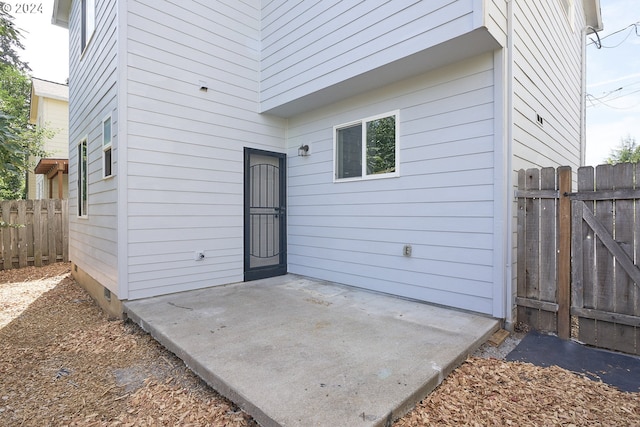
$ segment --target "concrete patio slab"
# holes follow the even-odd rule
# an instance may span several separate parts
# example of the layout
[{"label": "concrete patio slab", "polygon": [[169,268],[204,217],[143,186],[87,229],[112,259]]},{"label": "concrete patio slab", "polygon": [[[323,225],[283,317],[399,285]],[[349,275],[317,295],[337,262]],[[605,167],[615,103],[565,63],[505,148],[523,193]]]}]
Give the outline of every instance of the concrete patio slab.
[{"label": "concrete patio slab", "polygon": [[405,413],[430,392],[458,365],[500,326],[497,320],[477,315],[429,305],[294,275],[279,277],[126,302],[125,309],[128,316],[149,332],[215,389],[239,405],[263,426],[384,426]]}]

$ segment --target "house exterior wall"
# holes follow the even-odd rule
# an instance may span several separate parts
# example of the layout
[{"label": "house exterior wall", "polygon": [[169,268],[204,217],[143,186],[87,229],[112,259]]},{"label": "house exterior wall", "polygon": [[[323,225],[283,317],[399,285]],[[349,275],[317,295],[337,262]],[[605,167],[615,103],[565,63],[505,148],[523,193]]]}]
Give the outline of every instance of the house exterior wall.
[{"label": "house exterior wall", "polygon": [[[487,53],[306,114],[290,118],[288,131],[289,163],[288,216],[289,268],[290,272],[489,314],[493,314],[493,207],[494,185],[494,168],[494,55]],[[399,109],[400,177],[346,182],[333,182],[333,126]],[[310,145],[310,157],[296,157],[296,149],[303,143]],[[404,244],[412,244],[412,257],[402,256]]]},{"label": "house exterior wall", "polygon": [[[513,61],[513,91],[514,131],[513,136],[514,172],[522,168],[567,165],[577,168],[581,160],[581,137],[582,56],[584,14],[581,1],[569,2],[575,9],[572,18],[568,18],[563,11],[560,0],[547,0],[543,2],[514,2],[513,21],[514,42]],[[537,114],[544,120],[541,126],[537,121]]]},{"label": "house exterior wall", "polygon": [[[114,168],[117,168],[118,148],[117,67],[117,15],[116,2],[96,1],[96,28],[84,51],[80,48],[80,1],[72,1],[69,25],[70,46],[69,95],[70,114],[69,131],[69,230],[69,252],[71,261],[87,274],[117,295],[119,294],[117,275],[117,193],[118,177],[103,179],[102,156],[102,119],[112,113]],[[88,140],[88,213],[86,218],[78,218],[78,144],[86,136]]]},{"label": "house exterior wall", "polygon": [[[504,30],[499,29],[503,3],[497,0],[372,1],[356,3],[339,1],[307,2],[288,2],[284,0],[262,2],[261,98],[260,111],[287,116],[328,104],[338,98],[365,92],[477,54],[496,49],[504,39]],[[491,30],[496,32],[494,37],[485,22],[491,22]]]},{"label": "house exterior wall", "polygon": [[[285,122],[282,118],[258,114],[260,10],[254,2],[212,2],[208,3],[143,0],[128,2],[126,50],[127,124],[126,225],[127,229],[126,264],[121,266],[128,289],[121,297],[131,299],[234,282],[243,281],[243,149],[247,147],[284,152]],[[206,255],[204,261],[194,261],[194,252],[203,249]],[[189,31],[184,31],[185,22],[189,24]]]},{"label": "house exterior wall", "polygon": [[[584,154],[584,115],[582,98],[584,91],[584,43],[585,13],[582,0],[566,2],[572,7],[568,16],[563,9],[561,0],[547,0],[543,2],[512,2],[513,12],[513,100],[512,175],[513,191],[517,190],[517,171],[521,169],[568,165],[575,171],[582,165]],[[517,276],[516,218],[517,209],[513,206],[512,273],[512,301],[515,297]],[[543,119],[543,124],[537,122],[538,114]]]},{"label": "house exterior wall", "polygon": [[[51,137],[44,141],[43,147],[49,157],[58,158],[67,158],[69,151],[69,105],[67,101],[59,100],[41,96],[37,96],[35,102],[38,102],[36,124],[39,127],[44,127],[56,133]],[[28,190],[27,199],[33,199],[38,198],[38,181],[45,177],[35,175],[30,168],[27,185]],[[64,175],[64,196],[68,197],[68,176]],[[48,198],[48,184],[45,184],[45,189],[43,197]],[[57,196],[57,181],[54,185],[56,189],[55,193]],[[33,159],[34,166],[39,159]]]}]

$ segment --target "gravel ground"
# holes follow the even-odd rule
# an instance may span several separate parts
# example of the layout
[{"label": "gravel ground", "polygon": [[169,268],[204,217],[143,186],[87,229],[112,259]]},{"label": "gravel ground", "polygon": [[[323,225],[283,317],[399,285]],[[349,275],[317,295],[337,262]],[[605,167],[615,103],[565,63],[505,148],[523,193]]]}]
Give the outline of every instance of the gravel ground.
[{"label": "gravel ground", "polygon": [[[188,370],[181,361],[131,322],[111,321],[69,276],[69,264],[56,264],[40,268],[0,271],[0,426],[256,426],[255,422],[232,403],[217,394]],[[499,348],[484,345],[411,412],[395,423],[395,427],[478,425],[512,425],[525,426],[570,425],[640,426],[640,393],[623,393],[605,384],[593,381],[557,367],[541,368],[528,364],[500,360],[522,339],[522,334],[511,335]]]}]

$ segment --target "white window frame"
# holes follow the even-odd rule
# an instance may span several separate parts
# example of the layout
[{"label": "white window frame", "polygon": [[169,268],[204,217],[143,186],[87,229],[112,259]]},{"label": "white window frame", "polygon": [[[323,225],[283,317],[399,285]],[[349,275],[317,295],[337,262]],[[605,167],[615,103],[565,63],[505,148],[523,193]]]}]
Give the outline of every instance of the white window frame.
[{"label": "white window frame", "polygon": [[[393,111],[368,117],[358,120],[340,124],[333,127],[333,182],[347,182],[378,179],[391,178],[400,176],[400,151],[399,128],[400,119],[399,110]],[[371,174],[366,174],[366,124],[372,121],[392,116],[395,117],[395,168],[394,172],[387,173]],[[358,124],[362,124],[362,148],[361,153],[362,157],[361,166],[362,164],[361,176],[345,178],[338,178],[338,130],[350,127]]]},{"label": "white window frame", "polygon": [[[112,115],[110,114],[103,118],[102,123],[102,163],[103,179],[105,179],[113,177],[113,152],[112,148],[113,134],[113,124]],[[105,128],[107,121],[109,128],[109,139],[107,142],[106,137]],[[107,152],[109,152],[109,169],[110,173],[107,175]]]},{"label": "white window frame", "polygon": [[[81,139],[77,146],[77,201],[78,207],[77,214],[78,218],[88,218],[88,167],[88,135],[87,135]],[[82,154],[82,149],[83,145],[86,153],[86,159],[83,163]],[[86,200],[86,206],[83,205],[83,200]]]},{"label": "white window frame", "polygon": [[567,20],[572,31],[575,31],[575,0],[560,0],[561,6],[565,14]]},{"label": "white window frame", "polygon": [[92,38],[96,27],[96,6],[95,4],[96,0],[81,0],[80,7],[80,18],[81,23],[80,34],[80,51],[81,55],[84,53]]}]

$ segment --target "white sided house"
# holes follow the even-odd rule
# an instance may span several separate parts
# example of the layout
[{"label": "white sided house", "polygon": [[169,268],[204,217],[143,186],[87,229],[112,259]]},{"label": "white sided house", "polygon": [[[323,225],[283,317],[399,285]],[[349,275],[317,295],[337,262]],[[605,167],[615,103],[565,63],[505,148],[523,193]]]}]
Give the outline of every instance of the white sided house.
[{"label": "white sided house", "polygon": [[514,303],[513,211],[515,171],[524,167],[582,164],[584,155],[584,92],[585,36],[601,28],[599,0],[371,0],[363,1],[206,0],[55,0],[53,23],[70,28],[70,254],[76,279],[88,288],[105,308],[117,314],[123,301],[249,280],[288,272],[484,314],[512,322]]}]

